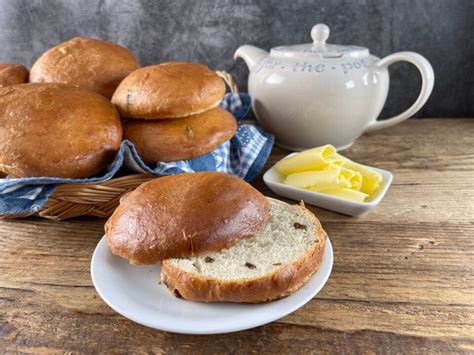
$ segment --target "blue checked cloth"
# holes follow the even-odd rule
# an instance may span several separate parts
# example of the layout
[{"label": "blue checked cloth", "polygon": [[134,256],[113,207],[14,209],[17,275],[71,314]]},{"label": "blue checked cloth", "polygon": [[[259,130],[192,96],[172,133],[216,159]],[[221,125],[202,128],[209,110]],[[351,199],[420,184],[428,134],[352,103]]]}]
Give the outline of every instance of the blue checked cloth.
[{"label": "blue checked cloth", "polygon": [[[70,179],[47,177],[0,179],[0,215],[11,215],[35,213],[42,209],[49,197],[54,193],[56,184],[66,183],[70,184],[99,183],[111,179],[123,165],[139,173],[147,173],[160,176],[189,172],[208,171],[218,171],[235,175],[247,181],[253,180],[260,171],[270,154],[275,138],[270,134],[253,125],[247,124],[239,124],[237,131],[230,141],[224,143],[212,152],[190,160],[167,163],[159,162],[153,165],[148,165],[143,162],[132,143],[126,140],[122,142],[119,151],[114,160],[107,168],[103,175],[97,177],[81,179]],[[232,113],[238,122],[246,116],[250,109],[251,98],[246,94],[230,94],[226,94],[220,106]]]}]

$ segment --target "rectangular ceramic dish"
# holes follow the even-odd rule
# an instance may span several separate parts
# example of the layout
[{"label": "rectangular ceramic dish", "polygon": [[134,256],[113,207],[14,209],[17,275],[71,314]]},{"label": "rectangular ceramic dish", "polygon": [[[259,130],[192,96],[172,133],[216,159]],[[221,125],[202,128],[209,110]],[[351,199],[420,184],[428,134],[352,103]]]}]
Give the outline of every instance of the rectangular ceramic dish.
[{"label": "rectangular ceramic dish", "polygon": [[[381,202],[393,180],[393,175],[388,171],[373,167],[369,167],[382,175],[382,186],[377,193],[366,202],[355,202],[346,200],[341,198],[312,191],[283,184],[284,177],[276,170],[275,165],[264,174],[263,179],[265,183],[272,191],[281,196],[289,198],[298,201],[303,201],[308,204],[323,208],[347,215],[354,216],[360,215],[375,207]],[[288,158],[298,153],[293,153],[282,159]]]}]

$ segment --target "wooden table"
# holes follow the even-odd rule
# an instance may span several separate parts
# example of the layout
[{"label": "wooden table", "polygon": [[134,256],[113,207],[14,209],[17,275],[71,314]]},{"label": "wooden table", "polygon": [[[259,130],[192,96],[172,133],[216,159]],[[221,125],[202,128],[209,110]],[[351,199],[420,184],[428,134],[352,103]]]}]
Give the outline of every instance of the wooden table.
[{"label": "wooden table", "polygon": [[[474,352],[474,119],[424,119],[410,121],[388,130],[364,136],[345,154],[355,160],[389,170],[394,173],[394,182],[383,202],[373,211],[359,218],[352,218],[316,208],[311,208],[322,222],[334,246],[335,260],[333,272],[327,284],[318,296],[301,309],[278,321],[255,329],[231,334],[208,336],[178,335],[154,330],[134,323],[115,313],[98,296],[91,282],[89,264],[94,247],[103,234],[103,219],[79,219],[57,222],[33,218],[22,220],[0,220],[0,352],[48,352],[61,350],[84,353],[142,351],[196,353],[237,353],[368,352],[412,353],[429,352]],[[287,153],[275,148],[267,168]],[[258,176],[254,184],[266,194],[273,196]]]}]

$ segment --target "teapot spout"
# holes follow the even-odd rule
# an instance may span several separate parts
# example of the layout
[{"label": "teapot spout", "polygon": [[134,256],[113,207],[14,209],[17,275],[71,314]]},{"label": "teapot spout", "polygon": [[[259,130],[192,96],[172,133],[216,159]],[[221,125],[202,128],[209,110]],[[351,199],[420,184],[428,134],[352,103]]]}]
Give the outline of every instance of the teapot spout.
[{"label": "teapot spout", "polygon": [[234,54],[234,59],[242,58],[245,62],[250,70],[257,64],[265,57],[268,56],[268,52],[254,46],[248,45],[243,45],[236,50]]}]

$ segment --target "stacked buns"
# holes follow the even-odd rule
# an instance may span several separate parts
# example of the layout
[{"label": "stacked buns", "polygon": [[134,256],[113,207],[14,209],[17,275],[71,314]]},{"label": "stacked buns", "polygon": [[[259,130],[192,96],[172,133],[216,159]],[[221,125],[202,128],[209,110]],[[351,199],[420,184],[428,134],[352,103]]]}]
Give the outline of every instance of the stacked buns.
[{"label": "stacked buns", "polygon": [[292,206],[273,200],[266,199],[262,194],[240,179],[226,174],[214,172],[204,172],[175,175],[152,180],[140,186],[120,201],[120,205],[106,223],[105,230],[108,244],[112,252],[134,264],[152,264],[162,261],[161,278],[170,291],[179,297],[196,301],[265,302],[284,297],[298,290],[318,268],[324,251],[326,235],[319,222],[304,206]]},{"label": "stacked buns", "polygon": [[147,163],[166,162],[191,159],[210,152],[233,136],[237,128],[235,118],[225,110],[217,107],[225,94],[225,84],[220,77],[205,66],[198,64],[182,62],[168,62],[162,64],[140,68],[128,75],[119,85],[112,98],[122,117],[128,118],[124,125],[124,137],[133,142],[143,160]]},{"label": "stacked buns", "polygon": [[231,138],[237,129],[236,121],[230,113],[217,107],[225,94],[225,85],[222,79],[203,65],[180,62],[172,62],[141,68],[132,53],[125,48],[107,41],[78,37],[60,44],[46,51],[34,64],[29,74],[24,66],[11,64],[0,65],[0,175],[6,174],[15,177],[47,176],[69,178],[85,178],[96,174],[111,162],[119,148],[123,133],[119,113],[125,121],[125,137],[134,143],[143,160],[147,163],[176,161],[190,159],[210,152]]}]

